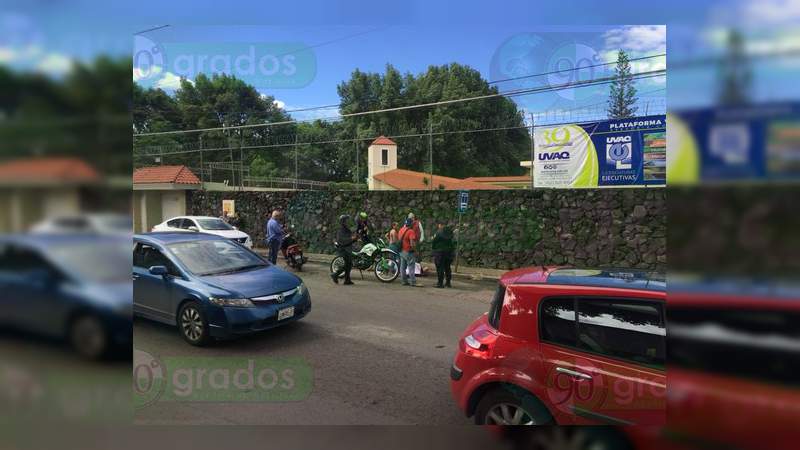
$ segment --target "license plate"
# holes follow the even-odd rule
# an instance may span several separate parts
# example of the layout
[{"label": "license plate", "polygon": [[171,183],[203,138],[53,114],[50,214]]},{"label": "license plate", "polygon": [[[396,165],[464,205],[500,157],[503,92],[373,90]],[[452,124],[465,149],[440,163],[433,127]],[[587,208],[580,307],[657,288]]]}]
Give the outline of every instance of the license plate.
[{"label": "license plate", "polygon": [[278,315],[277,319],[278,321],[293,317],[294,313],[294,307],[287,307],[289,308],[285,308],[278,311]]}]

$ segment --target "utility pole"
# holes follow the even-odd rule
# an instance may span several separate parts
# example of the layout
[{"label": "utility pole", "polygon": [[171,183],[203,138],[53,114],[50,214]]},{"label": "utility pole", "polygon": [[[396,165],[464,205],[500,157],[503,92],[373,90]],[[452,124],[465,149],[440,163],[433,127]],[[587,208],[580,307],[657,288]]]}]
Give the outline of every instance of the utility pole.
[{"label": "utility pole", "polygon": [[357,133],[356,135],[353,142],[354,142],[354,150],[356,162],[356,168],[355,179],[354,181],[356,185],[356,189],[358,189],[358,185],[360,177],[359,176],[359,161],[358,146]]},{"label": "utility pole", "polygon": [[295,134],[295,143],[294,147],[295,153],[295,177],[294,187],[296,191],[298,188],[298,135],[296,131]]},{"label": "utility pole", "polygon": [[430,190],[433,190],[434,181],[433,180],[433,153],[432,130],[432,116],[430,112],[429,115],[429,156],[430,184]]},{"label": "utility pole", "polygon": [[240,165],[239,163],[240,171],[240,190],[243,191],[244,189],[244,165],[243,142],[243,130],[240,134],[239,146],[240,150]]},{"label": "utility pole", "polygon": [[531,123],[530,124],[530,174],[531,184],[530,186],[532,191],[534,188],[534,159],[535,155],[534,128],[534,115],[531,111],[530,116]]},{"label": "utility pole", "polygon": [[205,188],[204,181],[205,183],[204,174],[204,169],[203,150],[202,137],[201,135],[199,139],[200,145],[200,166],[201,184],[201,188],[203,189]]}]

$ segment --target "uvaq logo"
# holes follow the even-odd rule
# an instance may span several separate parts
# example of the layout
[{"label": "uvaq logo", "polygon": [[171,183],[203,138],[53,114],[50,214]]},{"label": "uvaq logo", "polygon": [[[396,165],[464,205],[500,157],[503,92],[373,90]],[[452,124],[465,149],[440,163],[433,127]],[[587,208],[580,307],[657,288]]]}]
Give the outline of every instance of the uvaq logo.
[{"label": "uvaq logo", "polygon": [[570,153],[567,151],[563,151],[561,152],[554,152],[546,153],[548,152],[539,153],[538,158],[541,161],[565,160],[570,160]]},{"label": "uvaq logo", "polygon": [[632,143],[632,138],[629,134],[625,136],[615,136],[606,138],[607,145],[606,150],[606,160],[608,164],[614,164],[617,170],[631,169],[632,165],[632,151],[631,147]]}]

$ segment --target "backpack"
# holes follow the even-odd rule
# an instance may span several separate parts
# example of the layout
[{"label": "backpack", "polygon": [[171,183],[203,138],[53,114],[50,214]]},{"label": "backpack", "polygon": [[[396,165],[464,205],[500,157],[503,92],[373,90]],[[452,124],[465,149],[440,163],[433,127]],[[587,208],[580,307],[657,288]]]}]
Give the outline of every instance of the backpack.
[{"label": "backpack", "polygon": [[409,230],[409,228],[406,228],[405,232],[401,234],[399,234],[398,239],[398,240],[393,243],[389,244],[389,249],[399,254],[402,250],[402,245],[403,239],[405,235]]}]

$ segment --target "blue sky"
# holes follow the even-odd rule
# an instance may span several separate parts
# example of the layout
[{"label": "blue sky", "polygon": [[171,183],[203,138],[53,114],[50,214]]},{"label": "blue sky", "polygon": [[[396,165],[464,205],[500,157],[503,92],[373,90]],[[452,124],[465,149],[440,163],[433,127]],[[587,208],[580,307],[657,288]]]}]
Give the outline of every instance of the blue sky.
[{"label": "blue sky", "polygon": [[[480,71],[485,79],[495,81],[573,67],[577,64],[584,66],[600,64],[614,59],[617,48],[623,48],[634,57],[664,54],[666,45],[665,26],[604,26],[512,28],[508,27],[482,27],[478,33],[473,25],[454,25],[446,28],[414,25],[384,25],[380,26],[317,26],[313,27],[257,26],[224,26],[170,27],[148,33],[137,41],[133,52],[158,46],[160,55],[164,55],[157,73],[135,78],[144,86],[155,86],[170,90],[177,86],[178,75],[193,77],[202,65],[206,73],[217,70],[243,77],[232,61],[244,54],[250,46],[275,45],[279,47],[253,51],[254,55],[291,53],[307,55],[307,61],[294,64],[296,77],[305,80],[300,86],[276,87],[261,82],[265,77],[254,76],[250,81],[264,94],[272,95],[290,110],[338,103],[337,84],[349,78],[354,69],[371,72],[383,72],[388,62],[402,72],[422,73],[431,65],[441,65],[456,62],[470,66]],[[537,112],[601,104],[607,96],[607,85],[590,88],[516,97],[515,101],[524,109]],[[501,91],[568,83],[576,79],[597,79],[611,74],[611,65],[574,72],[569,71],[549,76],[502,82],[497,85]],[[666,91],[665,77],[639,81],[643,101],[663,102]],[[666,61],[661,57],[636,63],[635,71],[646,71],[664,68]],[[327,117],[335,114],[335,109],[294,113],[299,117]],[[212,68],[210,60],[217,56],[228,58]],[[149,58],[135,64],[145,66],[153,59]],[[221,41],[232,44],[220,47]]]},{"label": "blue sky", "polygon": [[[799,35],[795,25],[800,17],[800,0],[675,1],[667,2],[620,1],[609,4],[593,2],[503,2],[502,6],[470,0],[456,3],[415,1],[378,3],[361,1],[270,3],[250,1],[220,8],[220,3],[144,1],[123,5],[99,1],[7,0],[0,16],[0,62],[22,70],[38,70],[58,77],[69,69],[71,59],[88,60],[99,54],[130,55],[134,32],[167,23],[172,26],[145,35],[157,43],[184,41],[201,45],[229,41],[252,42],[286,42],[314,46],[316,68],[312,82],[302,87],[262,89],[292,109],[338,102],[335,88],[355,67],[368,71],[381,71],[388,61],[404,72],[421,73],[429,64],[442,64],[454,61],[472,66],[489,79],[505,78],[497,59],[516,75],[540,72],[553,55],[558,59],[572,51],[574,61],[592,52],[604,56],[610,36],[616,36],[617,46],[630,45],[634,55],[655,51],[635,35],[654,37],[646,28],[624,27],[616,24],[667,24],[667,45],[670,62],[694,58],[719,51],[721,47],[720,29],[732,24],[747,27],[760,26],[772,31],[755,34],[755,49],[797,44]],[[670,71],[667,92],[655,80],[641,83],[640,92],[657,100],[667,94],[670,107],[702,106],[713,103],[714,68],[706,66],[698,70]],[[792,81],[797,68],[794,61],[780,61],[774,64],[758,64],[756,88],[758,99],[800,97],[800,84]],[[605,95],[598,89],[583,89],[572,93],[538,95],[518,98],[521,107],[535,111],[560,110],[601,103]],[[503,84],[501,90],[541,85],[543,79],[534,79],[523,85]],[[526,46],[535,50],[511,64]]]}]

